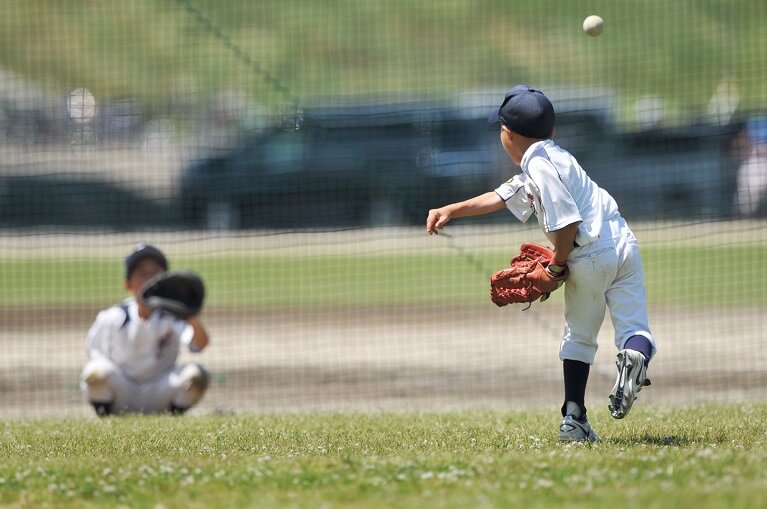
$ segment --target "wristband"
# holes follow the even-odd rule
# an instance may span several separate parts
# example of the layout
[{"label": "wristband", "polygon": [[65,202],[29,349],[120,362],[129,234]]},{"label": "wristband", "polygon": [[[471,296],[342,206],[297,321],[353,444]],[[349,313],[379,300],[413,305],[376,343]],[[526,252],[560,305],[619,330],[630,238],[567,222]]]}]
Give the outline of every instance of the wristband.
[{"label": "wristband", "polygon": [[555,275],[559,275],[566,270],[567,266],[567,262],[561,262],[551,261],[547,267],[550,272]]}]

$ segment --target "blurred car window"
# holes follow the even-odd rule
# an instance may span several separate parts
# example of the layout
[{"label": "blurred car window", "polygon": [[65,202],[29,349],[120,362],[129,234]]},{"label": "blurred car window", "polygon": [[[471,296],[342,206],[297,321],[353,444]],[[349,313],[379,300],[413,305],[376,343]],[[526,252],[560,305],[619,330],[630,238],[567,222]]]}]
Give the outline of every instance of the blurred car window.
[{"label": "blurred car window", "polygon": [[280,174],[296,172],[302,170],[305,152],[305,146],[302,135],[297,132],[286,132],[277,134],[265,143],[260,143],[254,148],[255,156],[260,158],[264,172],[271,174]]}]

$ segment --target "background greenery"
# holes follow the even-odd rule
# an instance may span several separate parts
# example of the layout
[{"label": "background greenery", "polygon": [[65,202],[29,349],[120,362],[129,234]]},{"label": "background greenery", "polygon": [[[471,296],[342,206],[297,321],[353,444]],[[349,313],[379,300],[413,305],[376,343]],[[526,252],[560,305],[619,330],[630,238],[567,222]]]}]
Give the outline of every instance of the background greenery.
[{"label": "background greenery", "polygon": [[[443,93],[526,81],[544,85],[611,87],[627,105],[646,94],[663,98],[672,114],[696,115],[703,112],[718,83],[726,79],[737,81],[743,109],[767,107],[767,68],[764,64],[766,4],[750,0],[610,0],[448,0],[436,2],[385,0],[360,2],[353,0],[283,0],[279,2],[246,2],[239,0],[134,0],[130,2],[63,0],[5,0],[0,7],[0,65],[52,87],[68,90],[85,85],[98,97],[132,95],[163,109],[171,89],[181,93],[237,87],[249,91],[257,103],[269,104],[322,95],[416,93],[431,97]],[[598,38],[585,37],[581,29],[582,19],[598,12],[606,21],[605,32]]]}]

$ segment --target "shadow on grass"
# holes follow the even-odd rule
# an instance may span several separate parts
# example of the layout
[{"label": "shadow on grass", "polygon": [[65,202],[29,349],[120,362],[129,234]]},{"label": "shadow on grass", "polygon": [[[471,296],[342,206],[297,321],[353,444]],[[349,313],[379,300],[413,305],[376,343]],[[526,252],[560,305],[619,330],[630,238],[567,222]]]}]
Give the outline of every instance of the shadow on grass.
[{"label": "shadow on grass", "polygon": [[674,447],[685,446],[695,443],[694,439],[688,436],[670,435],[657,436],[646,434],[645,435],[632,437],[621,437],[609,438],[606,442],[617,445],[639,445],[643,444],[661,446],[669,446]]}]

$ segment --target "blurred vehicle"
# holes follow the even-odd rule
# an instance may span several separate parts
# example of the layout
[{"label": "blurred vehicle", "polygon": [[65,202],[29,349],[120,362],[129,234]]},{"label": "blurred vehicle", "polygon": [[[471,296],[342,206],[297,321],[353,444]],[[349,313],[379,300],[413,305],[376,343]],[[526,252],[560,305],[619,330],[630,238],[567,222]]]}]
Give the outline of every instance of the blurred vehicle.
[{"label": "blurred vehicle", "polygon": [[90,228],[95,226],[118,230],[130,230],[147,227],[156,228],[166,227],[174,224],[175,219],[169,205],[142,197],[132,192],[105,182],[56,176],[6,175],[0,177],[0,227],[23,228],[45,226]]},{"label": "blurred vehicle", "polygon": [[[485,95],[472,98],[470,106],[424,103],[305,109],[300,129],[261,131],[227,154],[194,161],[183,172],[177,206],[186,227],[219,229],[258,228],[345,227],[376,225],[420,225],[431,208],[487,192],[519,171],[507,158],[499,142],[497,127],[486,124],[489,110]],[[575,155],[589,175],[616,198],[624,214],[631,218],[654,219],[727,215],[731,207],[733,179],[727,148],[736,131],[732,126],[693,125],[682,128],[656,128],[647,131],[618,132],[611,121],[610,101],[594,101],[584,108],[582,101],[561,100],[558,106],[555,141]],[[508,219],[501,214],[469,219],[478,222],[499,222]]]},{"label": "blurred vehicle", "polygon": [[497,152],[488,149],[488,145],[497,144],[497,133],[484,119],[463,117],[457,112],[432,104],[401,104],[395,105],[312,109],[304,110],[300,130],[275,129],[260,133],[224,156],[195,161],[183,173],[180,186],[180,209],[185,223],[190,226],[221,229],[250,228],[333,227],[376,225],[421,224],[429,209],[442,203],[486,191],[490,188],[497,168]]},{"label": "blurred vehicle", "polygon": [[[612,194],[626,217],[656,220],[669,218],[726,216],[731,213],[734,188],[733,165],[729,147],[740,126],[736,124],[711,125],[709,120],[698,119],[683,127],[664,127],[660,125],[635,131],[621,131],[612,121],[619,100],[609,89],[544,87],[555,106],[556,114],[555,142],[573,154],[593,180]],[[502,90],[480,90],[465,94],[462,98],[463,103],[481,111],[489,111],[503,94]]]},{"label": "blurred vehicle", "polygon": [[652,220],[678,218],[706,218],[727,216],[731,207],[731,191],[734,179],[730,167],[732,163],[729,152],[729,147],[736,132],[733,126],[715,126],[699,124],[677,128],[657,128],[652,130],[617,134],[613,136],[615,151],[609,158],[596,160],[586,169],[592,178],[615,197],[624,215],[628,218],[639,218]]}]

